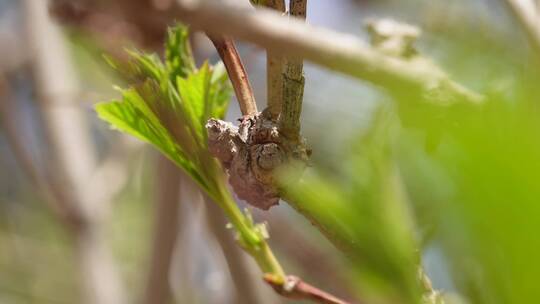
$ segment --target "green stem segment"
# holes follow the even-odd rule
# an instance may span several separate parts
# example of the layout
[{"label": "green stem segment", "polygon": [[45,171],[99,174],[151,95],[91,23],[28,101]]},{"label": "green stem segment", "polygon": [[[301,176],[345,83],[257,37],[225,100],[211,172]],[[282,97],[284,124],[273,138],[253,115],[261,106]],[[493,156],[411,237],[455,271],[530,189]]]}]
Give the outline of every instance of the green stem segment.
[{"label": "green stem segment", "polygon": [[[286,137],[292,140],[297,140],[300,136],[300,118],[302,105],[305,79],[303,73],[303,58],[296,56],[287,56],[283,73],[283,90],[282,88],[283,99],[281,107],[281,114],[279,124],[280,131],[284,133]],[[306,20],[307,0],[290,0],[290,4],[289,9],[290,17]]]},{"label": "green stem segment", "polygon": [[285,280],[286,275],[283,269],[269,246],[266,241],[263,241],[258,248],[244,248],[255,260],[261,269],[265,274],[271,274],[278,278]]},{"label": "green stem segment", "polygon": [[[285,62],[285,58],[278,53],[267,50],[267,112],[273,120],[277,120],[278,117],[282,109],[284,79],[283,70]],[[285,0],[266,0],[258,3],[268,8],[273,9],[283,14],[286,14]]]},{"label": "green stem segment", "polygon": [[[253,257],[263,272],[285,280],[285,273],[270,248],[265,239],[264,227],[260,225],[255,225],[250,217],[241,212],[228,190],[219,179],[224,177],[218,177],[215,187],[216,191],[207,191],[210,193],[217,193],[212,198],[225,213],[231,224],[237,232],[237,239],[242,248]],[[229,38],[209,35],[225,65],[241,107],[242,115],[251,115],[257,113],[256,104],[247,74],[232,40]],[[285,9],[283,0],[277,0],[272,4],[278,9],[286,10]],[[274,76],[282,76],[281,71],[281,60],[279,65],[274,65],[280,70],[270,73]],[[280,79],[272,78],[272,81],[280,82],[278,88],[282,88]],[[270,54],[268,59],[275,59]],[[276,91],[270,90],[275,95]],[[281,100],[281,95],[276,99]],[[277,107],[279,112],[280,104]]]},{"label": "green stem segment", "polygon": [[297,200],[295,196],[290,194],[286,189],[282,189],[282,199],[290,205],[294,209],[303,216],[315,227],[337,248],[346,256],[352,256],[354,252],[354,242],[343,238],[337,230],[334,225],[329,225],[320,214],[320,206],[317,206],[303,203]]},{"label": "green stem segment", "polygon": [[240,245],[247,253],[251,255],[265,274],[271,274],[281,279],[285,280],[285,273],[272,251],[267,242],[264,235],[258,226],[254,225],[251,218],[244,214],[239,208],[227,189],[220,187],[220,197],[214,197],[212,198],[225,213],[231,224],[238,234],[237,237]]}]

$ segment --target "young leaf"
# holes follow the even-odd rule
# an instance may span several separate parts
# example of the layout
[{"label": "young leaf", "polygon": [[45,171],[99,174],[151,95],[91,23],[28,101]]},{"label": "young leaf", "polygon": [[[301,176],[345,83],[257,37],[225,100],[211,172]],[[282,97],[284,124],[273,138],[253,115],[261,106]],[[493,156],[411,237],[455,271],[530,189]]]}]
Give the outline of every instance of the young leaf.
[{"label": "young leaf", "polygon": [[208,152],[204,126],[210,117],[223,118],[232,91],[226,75],[220,65],[216,70],[205,62],[199,69],[195,68],[188,40],[188,30],[183,27],[175,27],[169,31],[166,47],[166,59],[163,63],[156,54],[146,54],[136,51],[129,51],[130,61],[124,64],[115,62],[114,67],[127,79],[136,80],[129,88],[121,89],[122,101],[117,100],[107,103],[100,103],[96,107],[99,117],[108,122],[114,127],[152,144],[184,170],[207,191],[210,196],[215,198],[221,195],[217,174],[221,171],[219,165]]},{"label": "young leaf", "polygon": [[283,278],[285,274],[265,241],[265,230],[259,225],[255,225],[241,212],[228,191],[222,169],[218,161],[209,153],[204,126],[210,117],[223,118],[231,95],[232,89],[221,64],[215,69],[205,62],[199,69],[195,68],[187,37],[187,29],[180,27],[170,29],[166,46],[166,58],[164,64],[157,56],[130,51],[131,60],[126,64],[114,63],[113,66],[133,84],[129,87],[121,90],[123,96],[122,100],[98,104],[96,108],[100,118],[110,123],[113,127],[152,144],[191,176],[214,202],[220,206],[236,229],[239,243],[256,261],[264,272]]}]

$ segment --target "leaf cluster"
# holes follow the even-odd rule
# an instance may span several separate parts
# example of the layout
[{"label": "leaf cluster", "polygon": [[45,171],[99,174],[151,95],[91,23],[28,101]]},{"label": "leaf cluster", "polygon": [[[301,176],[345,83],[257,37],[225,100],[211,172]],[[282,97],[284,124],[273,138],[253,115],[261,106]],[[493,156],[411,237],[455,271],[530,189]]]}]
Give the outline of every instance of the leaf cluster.
[{"label": "leaf cluster", "polygon": [[269,252],[264,241],[267,236],[266,230],[263,224],[256,224],[250,216],[242,213],[234,201],[228,189],[223,169],[217,160],[210,154],[207,144],[207,134],[205,126],[209,118],[224,118],[232,92],[232,88],[223,64],[210,65],[207,61],[197,68],[193,58],[188,38],[187,27],[177,26],[169,29],[165,47],[165,57],[163,61],[155,54],[148,54],[133,50],[128,51],[130,58],[128,62],[120,62],[108,59],[109,63],[131,84],[125,88],[118,88],[123,98],[97,104],[96,110],[100,118],[106,121],[114,128],[131,135],[151,144],[186,172],[225,213],[238,233],[237,236],[239,243],[257,259],[265,271],[278,273],[282,271],[277,263],[261,257]]},{"label": "leaf cluster", "polygon": [[219,165],[209,153],[207,147],[207,135],[204,126],[210,117],[222,118],[226,111],[232,90],[222,63],[212,66],[207,61],[197,68],[191,53],[187,27],[177,26],[168,30],[168,36],[165,46],[165,57],[163,61],[155,54],[147,54],[134,50],[129,51],[130,58],[128,62],[119,62],[109,59],[110,64],[131,84],[125,88],[118,88],[122,96],[121,99],[100,103],[95,107],[100,118],[110,123],[114,128],[127,133],[153,145],[186,172],[214,199],[219,198],[222,186],[219,180],[221,169]]}]

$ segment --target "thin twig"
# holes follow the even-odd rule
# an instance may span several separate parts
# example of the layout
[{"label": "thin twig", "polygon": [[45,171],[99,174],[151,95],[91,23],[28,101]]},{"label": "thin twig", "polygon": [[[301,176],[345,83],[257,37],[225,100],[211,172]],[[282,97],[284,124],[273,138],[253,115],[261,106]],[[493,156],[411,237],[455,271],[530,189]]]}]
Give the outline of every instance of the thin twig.
[{"label": "thin twig", "polygon": [[221,248],[233,281],[236,292],[234,303],[243,304],[259,303],[262,304],[275,302],[261,294],[258,289],[256,277],[250,271],[250,266],[245,259],[245,253],[241,251],[235,240],[233,235],[225,229],[227,222],[222,212],[219,208],[216,203],[206,196],[204,196],[206,211],[206,215],[210,231],[219,243]]},{"label": "thin twig", "polygon": [[536,53],[536,56],[540,57],[540,16],[536,2],[533,0],[503,0],[507,5],[514,16],[520,24],[525,32],[530,43]]},{"label": "thin twig", "polygon": [[227,37],[222,37],[211,35],[207,35],[213,43],[221,58],[226,68],[231,81],[243,115],[252,115],[257,113],[257,108],[252,88],[243,64],[232,39]]},{"label": "thin twig", "polygon": [[299,300],[308,300],[315,303],[330,304],[346,304],[350,303],[331,295],[331,294],[309,284],[305,282],[300,278],[295,276],[286,276],[285,281],[281,280],[278,280],[271,275],[265,275],[264,280],[279,294],[287,298]]},{"label": "thin twig", "polygon": [[[283,71],[285,58],[280,53],[267,50],[267,106],[266,110],[272,119],[276,120],[281,112],[284,92],[283,89],[284,82]],[[274,10],[282,14],[286,14],[285,1],[283,0],[268,0],[264,2],[264,6]]]},{"label": "thin twig", "polygon": [[[283,102],[281,110],[281,114],[279,123],[280,129],[286,137],[293,139],[299,138],[300,134],[300,118],[302,106],[305,79],[303,73],[303,57],[291,56],[286,58],[285,71],[284,69],[283,98]],[[289,10],[290,16],[304,20],[306,19],[307,4],[307,0],[291,0]]]},{"label": "thin twig", "polygon": [[[203,1],[177,0],[177,6],[181,19],[195,27],[214,33],[230,35],[240,39],[254,43],[269,50],[292,56],[299,56],[311,61],[329,68],[384,87],[398,93],[417,94],[424,97],[428,93],[440,93],[427,95],[444,96],[444,104],[450,104],[459,101],[469,102],[473,104],[479,104],[484,101],[484,97],[451,80],[447,74],[434,64],[418,64],[414,62],[391,57],[381,53],[353,35],[340,33],[307,25],[303,22],[296,20],[284,20],[280,14],[263,8],[255,10],[225,1]],[[431,102],[442,102],[434,97]]]},{"label": "thin twig", "polygon": [[[302,229],[290,229],[291,226],[298,225],[297,219],[289,217],[281,213],[277,213],[268,219],[268,224],[271,228],[274,241],[281,252],[288,252],[288,258],[303,269],[303,274],[307,277],[317,277],[320,284],[324,286],[332,286],[336,294],[349,297],[352,290],[345,283],[347,280],[343,267],[333,257],[339,253],[338,249],[330,250],[326,247],[322,248],[320,242],[306,237],[306,232]],[[326,275],[320,276],[321,272]],[[316,269],[312,265],[317,265]]]}]

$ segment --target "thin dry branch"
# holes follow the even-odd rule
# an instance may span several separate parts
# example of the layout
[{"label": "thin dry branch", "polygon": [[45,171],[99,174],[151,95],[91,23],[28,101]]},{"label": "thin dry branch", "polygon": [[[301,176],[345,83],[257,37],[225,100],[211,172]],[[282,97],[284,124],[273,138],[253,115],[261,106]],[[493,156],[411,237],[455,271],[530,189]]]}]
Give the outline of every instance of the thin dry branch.
[{"label": "thin dry branch", "polygon": [[394,92],[411,94],[417,93],[419,97],[432,96],[431,101],[446,104],[451,104],[458,101],[465,101],[474,104],[483,103],[484,97],[451,80],[448,75],[434,64],[418,64],[414,62],[388,56],[381,53],[354,36],[308,25],[298,20],[285,20],[280,14],[264,8],[256,10],[225,1],[203,1],[177,0],[177,6],[181,19],[191,25],[212,33],[230,35],[240,39],[254,43],[268,50],[291,56],[299,56],[336,71],[342,72],[360,79],[366,80],[389,89]]},{"label": "thin dry branch", "polygon": [[255,99],[253,93],[246,71],[232,39],[227,37],[223,37],[211,35],[207,35],[213,43],[221,58],[226,68],[231,81],[243,115],[252,115],[258,113]]},{"label": "thin dry branch", "polygon": [[298,300],[308,300],[315,303],[330,304],[349,304],[344,300],[340,299],[324,291],[305,282],[301,278],[294,276],[287,276],[284,282],[276,279],[270,275],[265,275],[264,280],[279,294],[287,298]]}]

